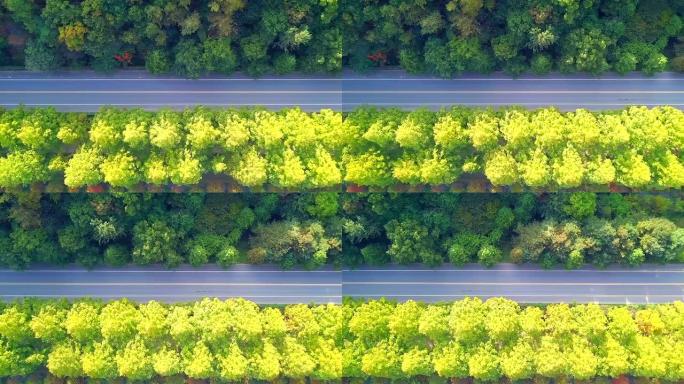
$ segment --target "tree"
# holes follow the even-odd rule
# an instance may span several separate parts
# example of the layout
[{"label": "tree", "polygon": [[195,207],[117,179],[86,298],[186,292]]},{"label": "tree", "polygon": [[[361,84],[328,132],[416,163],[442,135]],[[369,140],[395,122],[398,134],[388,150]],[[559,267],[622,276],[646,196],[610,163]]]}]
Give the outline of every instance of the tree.
[{"label": "tree", "polygon": [[495,342],[507,343],[515,340],[519,332],[518,317],[520,310],[518,304],[512,301],[500,298],[491,298],[484,303],[487,308],[487,313],[485,319],[485,326],[490,339]]},{"label": "tree", "polygon": [[389,319],[393,311],[392,305],[384,300],[378,300],[365,303],[358,307],[354,312],[352,317],[349,321],[349,329],[351,333],[361,340],[368,342],[376,341],[386,339],[389,334]]},{"label": "tree", "polygon": [[137,328],[141,318],[140,314],[133,304],[124,299],[107,304],[100,312],[99,319],[101,333],[105,340],[116,346],[124,345],[133,339],[137,332]]},{"label": "tree", "polygon": [[111,157],[106,158],[101,164],[100,169],[104,177],[104,181],[114,186],[118,186],[129,187],[139,182],[141,176],[139,170],[139,165],[136,160],[131,154],[125,152],[121,152]]},{"label": "tree", "polygon": [[297,65],[297,60],[295,56],[291,54],[284,53],[276,56],[273,60],[273,70],[278,74],[286,74],[291,72],[295,70]]},{"label": "tree", "polygon": [[31,39],[27,42],[24,54],[25,54],[25,66],[27,70],[34,71],[50,71],[59,68],[63,62],[61,58],[58,54],[55,48],[40,40]]},{"label": "tree", "polygon": [[83,375],[83,371],[81,363],[81,353],[78,347],[67,344],[61,344],[53,349],[48,356],[47,367],[50,373],[58,377],[79,377]]},{"label": "tree", "polygon": [[165,161],[160,155],[152,154],[147,160],[144,165],[145,181],[149,183],[159,185],[167,183],[169,178],[169,171],[168,166]]},{"label": "tree", "polygon": [[635,338],[635,344],[634,357],[632,371],[635,375],[642,377],[662,377],[665,373],[667,368],[663,354],[658,348],[653,339],[638,334]]},{"label": "tree", "polygon": [[401,368],[403,373],[409,377],[416,376],[429,376],[433,371],[432,364],[428,350],[415,347],[414,348],[405,353],[402,357]]},{"label": "tree", "polygon": [[448,311],[446,308],[438,306],[428,306],[423,310],[419,320],[418,330],[420,334],[426,335],[429,339],[439,342],[446,340],[449,336],[448,315]]},{"label": "tree", "polygon": [[535,374],[534,357],[534,351],[531,345],[526,341],[519,340],[510,351],[501,356],[500,363],[501,373],[505,376],[512,380],[523,380],[531,378]]},{"label": "tree", "polygon": [[417,302],[410,300],[396,306],[393,313],[389,319],[389,328],[392,334],[396,335],[401,341],[410,341],[415,338],[418,334],[419,320],[422,312],[422,308]]},{"label": "tree", "polygon": [[256,351],[249,361],[248,368],[248,372],[251,377],[261,380],[273,380],[281,373],[280,354],[272,343],[268,341],[265,341],[260,351]]},{"label": "tree", "polygon": [[609,68],[606,58],[606,53],[608,48],[612,43],[608,37],[603,34],[597,29],[587,29],[581,28],[571,32],[568,36],[565,44],[563,44],[563,55],[561,59],[561,69],[595,73],[599,73],[603,72]]},{"label": "tree", "polygon": [[346,174],[343,180],[360,185],[373,186],[385,186],[391,183],[391,175],[385,157],[377,152],[370,152],[356,156],[344,158],[343,161],[345,165]]},{"label": "tree", "polygon": [[182,370],[181,358],[178,352],[165,346],[153,355],[153,369],[156,374],[167,377],[179,374]]},{"label": "tree", "polygon": [[69,310],[64,325],[69,336],[82,343],[86,343],[94,341],[100,334],[99,311],[95,305],[85,302],[74,304]]},{"label": "tree", "polygon": [[171,112],[167,111],[162,111],[152,123],[149,130],[150,140],[150,144],[163,150],[174,150],[181,140],[181,130],[179,126],[177,116]]},{"label": "tree", "polygon": [[619,341],[624,344],[631,340],[637,333],[637,326],[630,312],[627,308],[617,307],[619,308],[612,308],[607,311],[608,320],[608,332]]},{"label": "tree", "polygon": [[275,340],[279,340],[285,335],[287,327],[285,322],[281,311],[275,308],[265,308],[260,312],[261,318],[261,322],[263,329],[264,335],[269,338]]},{"label": "tree", "polygon": [[311,377],[312,377],[322,380],[334,380],[343,377],[343,369],[344,361],[343,356],[338,347],[333,344],[335,343],[331,341],[329,342],[320,342],[318,346],[314,350],[312,354],[316,359],[317,363]]},{"label": "tree", "polygon": [[483,49],[480,40],[474,37],[465,39],[461,38],[451,38],[447,44],[449,49],[449,60],[453,63],[457,73],[468,71],[472,72],[475,71],[486,73],[492,71],[494,64],[494,60],[491,54]]},{"label": "tree", "polygon": [[[409,117],[404,119],[398,126],[395,132],[395,141],[403,148],[418,150],[423,149],[427,143],[428,136],[427,133],[427,126],[416,119]],[[417,114],[421,112],[414,112]],[[420,115],[418,117],[420,120]]]},{"label": "tree", "polygon": [[598,368],[600,375],[611,377],[618,377],[628,373],[631,368],[629,351],[614,338],[612,337],[607,337],[599,350],[602,354],[601,359],[601,363]]},{"label": "tree", "polygon": [[478,261],[483,265],[490,267],[502,261],[503,256],[501,250],[494,246],[487,244],[483,245],[478,252]]},{"label": "tree", "polygon": [[573,146],[568,146],[563,151],[561,157],[554,162],[552,167],[553,167],[554,180],[561,188],[568,188],[577,187],[583,183],[585,171],[585,166],[579,154]]},{"label": "tree", "polygon": [[195,151],[202,151],[214,147],[221,133],[214,125],[210,118],[202,113],[199,110],[192,115],[186,125],[187,131],[186,139],[190,147]]},{"label": "tree", "polygon": [[185,374],[192,378],[201,379],[206,379],[214,376],[214,359],[213,355],[207,346],[203,343],[197,343],[194,348],[185,350],[184,356],[184,361],[183,365]]},{"label": "tree", "polygon": [[522,180],[527,186],[534,187],[543,187],[549,185],[551,178],[551,170],[548,163],[548,158],[544,152],[538,147],[537,147],[531,156],[522,163],[517,165],[520,171]]},{"label": "tree", "polygon": [[530,64],[530,68],[532,72],[538,75],[543,75],[548,73],[552,70],[553,66],[552,60],[548,55],[544,54],[537,54],[532,57]]},{"label": "tree", "polygon": [[391,243],[387,252],[395,263],[406,264],[420,260],[429,264],[434,265],[441,263],[441,256],[438,258],[434,256],[435,252],[431,248],[428,236],[428,229],[417,221],[412,219],[406,219],[399,221],[393,220],[387,223],[385,227],[387,236]]},{"label": "tree", "polygon": [[203,174],[203,170],[199,159],[190,151],[185,151],[183,155],[175,165],[170,174],[170,179],[172,183],[182,185],[193,185],[199,183]]},{"label": "tree", "polygon": [[315,155],[307,164],[308,181],[313,188],[327,187],[339,185],[342,181],[342,173],[339,168],[337,162],[325,148],[321,146],[316,146]]},{"label": "tree", "polygon": [[104,253],[103,259],[105,264],[113,266],[121,266],[125,265],[129,263],[131,258],[131,252],[126,246],[118,244],[114,244],[107,247]]},{"label": "tree", "polygon": [[219,375],[223,380],[236,381],[245,378],[247,374],[248,362],[239,347],[236,343],[232,343],[228,348],[226,354],[218,357]]},{"label": "tree", "polygon": [[433,363],[435,371],[439,376],[447,378],[465,378],[469,376],[469,366],[467,356],[461,345],[457,342],[452,341],[448,344],[436,350],[433,354]]},{"label": "tree", "polygon": [[286,148],[283,155],[282,163],[276,173],[276,181],[274,184],[285,188],[292,187],[301,186],[306,179],[306,175],[305,170],[300,158],[297,155],[291,148]]},{"label": "tree", "polygon": [[231,266],[238,262],[240,257],[238,249],[231,245],[227,245],[219,251],[219,252],[216,256],[216,260],[219,265],[225,268],[227,268]]},{"label": "tree", "polygon": [[106,342],[97,343],[92,350],[84,353],[81,360],[83,372],[86,376],[96,379],[112,379],[118,376],[117,367],[115,360],[115,356],[114,349]]},{"label": "tree", "polygon": [[61,341],[66,337],[66,330],[64,326],[64,323],[66,319],[67,311],[52,305],[46,305],[40,309],[40,312],[30,320],[30,327],[35,337],[53,343]]},{"label": "tree", "polygon": [[231,41],[226,38],[211,38],[205,40],[203,43],[203,54],[201,60],[206,66],[206,71],[213,72],[217,72],[225,74],[231,74],[238,66],[237,58],[231,47]]},{"label": "tree", "polygon": [[146,58],[145,63],[145,67],[147,71],[153,74],[160,74],[169,72],[171,68],[169,58],[166,52],[160,49],[157,49],[150,52]]},{"label": "tree", "polygon": [[362,358],[361,362],[363,372],[373,377],[390,378],[399,378],[402,374],[401,367],[402,363],[401,358],[400,351],[396,343],[390,342],[383,340],[378,343],[374,346],[370,348]]},{"label": "tree", "polygon": [[268,170],[268,164],[267,160],[253,149],[251,149],[240,159],[235,169],[230,173],[239,183],[248,187],[260,187],[267,181],[268,177],[267,168]]},{"label": "tree", "polygon": [[542,336],[540,347],[537,351],[535,358],[535,366],[539,375],[551,378],[557,378],[565,374],[567,362],[557,343],[555,341],[551,336]]},{"label": "tree", "polygon": [[311,375],[316,366],[314,359],[307,352],[303,345],[302,345],[294,338],[286,336],[284,344],[282,367],[282,373],[288,377],[295,378],[304,378]]},{"label": "tree", "polygon": [[146,304],[139,305],[140,320],[137,323],[136,327],[139,334],[146,342],[156,344],[162,340],[166,335],[168,331],[166,320],[168,312],[167,308],[155,301],[151,301]]},{"label": "tree", "polygon": [[479,298],[467,298],[463,300],[456,302],[452,305],[449,317],[449,325],[452,335],[456,340],[469,345],[474,345],[484,340],[485,334],[484,320],[485,314],[485,306]]},{"label": "tree", "polygon": [[0,335],[7,340],[19,344],[25,344],[31,341],[32,335],[30,325],[30,321],[26,313],[21,312],[17,307],[13,306],[5,310],[0,315]]},{"label": "tree", "polygon": [[176,251],[176,244],[177,234],[162,221],[156,220],[151,222],[145,221],[141,221],[133,227],[133,245],[132,258],[135,263],[143,265],[157,263],[165,263],[170,266],[179,265],[181,258]]},{"label": "tree", "polygon": [[420,173],[421,181],[431,185],[448,184],[453,183],[458,178],[459,174],[451,165],[452,161],[448,159],[442,154],[433,152],[433,155],[422,163],[420,167]]},{"label": "tree", "polygon": [[103,177],[99,168],[102,161],[102,156],[93,148],[84,148],[79,151],[70,159],[64,172],[64,184],[72,188],[98,184],[101,182]]},{"label": "tree", "polygon": [[[286,321],[286,325],[290,333],[297,337],[295,338],[305,344],[309,343],[320,333],[320,326],[315,318],[314,314],[307,305],[300,304],[287,307],[284,314]],[[292,348],[297,349],[298,345],[292,345]],[[293,339],[292,342],[296,342]]]},{"label": "tree", "polygon": [[473,122],[468,125],[468,131],[473,147],[478,150],[484,151],[492,149],[498,145],[499,141],[499,134],[498,121],[492,116],[486,114],[482,114],[477,116]]},{"label": "tree", "polygon": [[203,59],[205,58],[200,47],[196,42],[190,39],[183,39],[175,46],[175,59],[173,67],[175,72],[179,75],[191,78],[197,78],[208,69]]},{"label": "tree", "polygon": [[0,158],[0,186],[5,187],[9,187],[26,186],[34,182],[46,180],[48,175],[44,162],[43,156],[37,152],[32,150],[12,152],[6,156]]},{"label": "tree", "polygon": [[591,346],[585,339],[578,337],[574,337],[572,343],[572,351],[568,357],[568,373],[577,380],[587,380],[596,377],[598,366],[598,360],[592,351]]},{"label": "tree", "polygon": [[597,203],[595,193],[583,192],[576,192],[570,194],[568,199],[563,207],[564,213],[577,220],[581,220],[595,215]]},{"label": "tree", "polygon": [[501,375],[496,351],[491,344],[486,344],[478,349],[469,359],[468,361],[469,375],[477,379],[487,381],[491,381],[500,380]]},{"label": "tree", "polygon": [[118,374],[121,376],[131,380],[150,380],[154,373],[153,364],[149,350],[139,338],[128,342],[124,348],[116,355],[115,360],[118,367]]},{"label": "tree", "polygon": [[371,244],[364,247],[360,250],[364,263],[371,265],[381,265],[389,262],[389,257],[386,246],[379,244]]}]

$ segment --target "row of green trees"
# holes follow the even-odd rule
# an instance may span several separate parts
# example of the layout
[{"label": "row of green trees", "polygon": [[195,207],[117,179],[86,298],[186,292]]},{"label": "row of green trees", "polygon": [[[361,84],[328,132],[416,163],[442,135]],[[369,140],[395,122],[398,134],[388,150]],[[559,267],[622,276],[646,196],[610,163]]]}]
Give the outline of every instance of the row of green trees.
[{"label": "row of green trees", "polygon": [[285,189],[310,189],[334,187],[343,183],[377,187],[396,185],[441,185],[455,183],[463,174],[483,174],[494,186],[521,186],[545,189],[563,189],[587,186],[621,185],[633,188],[681,188],[684,184],[684,129],[684,111],[669,107],[631,107],[622,111],[594,113],[581,109],[571,113],[562,113],[552,108],[530,111],[519,109],[487,110],[456,107],[438,112],[421,109],[409,112],[392,109],[361,108],[345,115],[328,110],[308,114],[297,109],[274,112],[262,110],[212,110],[202,107],[181,112],[166,110],[155,112],[106,108],[93,116],[57,112],[53,109],[15,109],[0,112],[0,187],[17,187],[43,181],[75,188],[104,183],[117,187],[129,188],[144,183],[156,185],[196,185],[207,175],[226,175],[242,186],[259,189],[267,185]]},{"label": "row of green trees", "polygon": [[483,72],[502,69],[513,74],[528,72],[545,73],[551,70],[591,72],[598,73],[608,70],[624,73],[637,70],[652,74],[670,67],[677,70],[684,70],[684,6],[680,0],[598,0],[594,1],[576,0],[547,1],[531,0],[509,0],[492,2],[479,0],[432,1],[408,0],[387,0],[370,2],[358,0],[341,1],[342,24],[345,62],[358,70],[385,64],[398,64],[410,72],[429,72],[448,77],[466,71]]},{"label": "row of green trees", "polygon": [[502,69],[515,74],[531,70],[540,74],[555,69],[567,72],[640,71],[652,73],[668,69],[684,70],[683,14],[684,7],[679,0],[599,0],[595,1],[573,0],[554,1],[516,0],[489,2],[480,0],[426,1],[386,0],[369,2],[362,0],[250,0],[158,0],[151,2],[86,0],[79,2],[64,0],[3,0],[0,4],[0,64],[24,65],[31,70],[46,70],[61,67],[91,67],[104,71],[128,65],[144,65],[153,74],[172,71],[184,76],[196,77],[208,71],[227,73],[240,69],[256,75],[271,72],[284,73],[294,71],[338,71],[345,64],[361,70],[376,66],[398,64],[412,72],[428,72],[449,76],[465,71],[485,72]]},{"label": "row of green trees", "polygon": [[338,26],[339,17],[337,1],[299,0],[276,1],[270,0],[159,0],[150,2],[85,0],[77,2],[66,0],[2,0],[0,6],[0,63],[22,65],[31,70],[50,70],[65,66],[72,67],[91,67],[103,72],[130,65],[143,65],[152,73],[174,72],[183,76],[196,77],[207,72],[229,73],[241,69],[255,75],[271,72],[284,73],[295,70],[312,71],[336,71],[340,69],[342,40]]},{"label": "row of green trees", "polygon": [[636,265],[646,262],[669,263],[684,262],[684,195],[597,194],[580,192],[568,194],[422,194],[342,194],[328,193],[279,195],[275,194],[42,194],[36,193],[0,194],[0,266],[23,268],[35,263],[62,264],[77,262],[88,267],[97,265],[162,264],[173,267],[185,262],[197,266],[215,262],[225,267],[238,263],[275,263],[287,268],[297,265],[313,269],[327,263],[342,266],[421,263],[434,266],[447,262],[459,265],[476,261],[488,266],[504,261],[576,268],[586,263],[605,265],[613,263]]},{"label": "row of green trees", "polygon": [[233,382],[249,379],[273,381],[279,378],[329,380],[344,378],[433,378],[435,383],[470,377],[486,382],[495,382],[505,377],[514,381],[534,378],[543,383],[553,379],[597,383],[602,378],[615,378],[625,375],[676,381],[684,378],[684,366],[681,357],[684,353],[684,305],[680,302],[644,307],[553,304],[544,307],[520,305],[507,299],[493,298],[485,301],[469,298],[448,304],[428,305],[412,301],[397,304],[385,301],[349,302],[342,305],[290,305],[283,308],[261,307],[242,299],[208,299],[181,305],[166,305],[155,302],[137,305],[125,300],[104,304],[96,301],[25,301],[3,306],[0,315],[0,377],[27,376],[45,367],[53,378],[129,379],[148,382],[158,376],[171,383],[182,382],[183,377]]}]

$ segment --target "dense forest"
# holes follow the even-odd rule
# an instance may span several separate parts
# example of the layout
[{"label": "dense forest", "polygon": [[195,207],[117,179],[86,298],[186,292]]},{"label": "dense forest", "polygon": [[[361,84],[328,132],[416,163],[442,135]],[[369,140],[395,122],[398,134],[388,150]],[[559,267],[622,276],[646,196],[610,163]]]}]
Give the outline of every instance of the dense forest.
[{"label": "dense forest", "polygon": [[469,175],[478,175],[486,187],[510,186],[514,189],[555,190],[587,186],[599,190],[620,187],[637,189],[680,189],[684,184],[684,112],[671,107],[632,107],[618,111],[594,113],[582,109],[564,114],[553,108],[531,111],[515,108],[496,110],[455,107],[437,112],[420,109],[410,112],[393,109],[361,108],[346,114],[325,110],[315,113],[292,109],[275,112],[257,109],[210,109],[199,107],[181,112],[168,110],[152,112],[106,108],[94,115],[57,112],[53,109],[19,109],[0,111],[0,187],[11,188],[45,182],[49,191],[89,187],[105,184],[122,189],[144,190],[146,186],[196,185],[210,177],[222,179],[238,189],[307,190],[355,186],[398,189],[425,186],[449,186]]},{"label": "dense forest", "polygon": [[623,73],[636,70],[652,73],[669,69],[684,70],[684,4],[678,0],[446,0],[162,0],[147,1],[127,0],[1,0],[0,5],[0,65],[18,65],[33,70],[48,70],[62,67],[89,68],[105,71],[128,66],[144,66],[152,73],[174,72],[183,76],[196,77],[207,72],[230,73],[239,69],[253,75],[299,71],[338,71],[345,65],[360,70],[387,65],[399,65],[411,72],[427,72],[449,77],[464,71],[486,72],[500,69],[513,74],[529,71],[544,73],[552,70],[600,73],[609,70]]},{"label": "dense forest", "polygon": [[63,67],[90,67],[102,71],[133,65],[144,65],[151,73],[175,72],[181,76],[196,77],[205,72],[230,73],[240,68],[254,75],[270,72],[283,73],[294,71],[336,71],[340,69],[342,55],[337,0],[160,0],[148,1],[126,0],[1,0],[0,5],[0,64],[24,65],[30,70],[48,70]]},{"label": "dense forest", "polygon": [[599,194],[578,192],[554,194],[389,194],[385,193],[353,194],[318,193],[314,194],[147,194],[125,193],[103,194],[48,194],[28,193],[0,195],[0,266],[23,268],[35,263],[60,264],[76,262],[89,267],[103,264],[117,266],[128,264],[164,264],[171,268],[185,262],[197,266],[216,262],[225,267],[238,263],[276,263],[285,268],[296,266],[315,268],[327,263],[339,266],[422,263],[433,266],[448,262],[458,265],[476,261],[488,267],[503,261],[578,268],[588,262],[602,266],[612,263],[638,265],[644,262],[667,263],[684,262],[684,195],[634,194]]},{"label": "dense forest", "polygon": [[212,382],[241,382],[246,379],[273,382],[283,379],[305,383],[307,378],[327,382],[342,379],[412,379],[422,383],[444,384],[471,377],[484,382],[494,382],[506,378],[515,381],[535,378],[535,382],[609,383],[610,379],[630,375],[642,378],[675,382],[684,378],[684,306],[681,302],[643,307],[553,304],[545,307],[531,306],[523,307],[502,297],[484,301],[469,299],[441,305],[427,305],[410,301],[399,305],[385,301],[349,302],[342,305],[289,305],[283,308],[258,306],[242,299],[209,299],[181,305],[166,305],[155,302],[137,305],[125,300],[108,303],[87,300],[75,302],[27,300],[13,304],[0,304],[0,377],[27,376],[30,383],[44,382],[59,384],[84,377],[104,382],[133,382],[184,383],[187,376],[193,383]]},{"label": "dense forest", "polygon": [[676,70],[684,71],[684,2],[677,0],[446,0],[439,1],[407,0],[367,1],[363,0],[341,0],[341,7],[345,64],[358,69],[397,63],[410,72],[428,72],[447,77],[466,71],[482,72],[502,70],[515,75],[524,72],[546,73],[550,71],[599,73],[610,70],[622,73],[637,70],[647,73],[658,72],[670,67]]}]

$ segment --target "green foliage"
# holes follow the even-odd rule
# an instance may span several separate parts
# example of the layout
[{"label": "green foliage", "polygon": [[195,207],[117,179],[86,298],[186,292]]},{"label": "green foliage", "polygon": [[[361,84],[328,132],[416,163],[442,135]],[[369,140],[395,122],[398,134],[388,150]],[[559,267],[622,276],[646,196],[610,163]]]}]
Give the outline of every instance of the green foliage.
[{"label": "green foliage", "polygon": [[[349,301],[342,305],[290,305],[283,307],[260,307],[242,299],[207,299],[189,304],[167,305],[152,302],[138,306],[124,300],[102,304],[72,303],[52,301],[41,304],[44,311],[36,312],[26,303],[7,304],[0,311],[3,327],[0,333],[0,377],[39,375],[43,368],[56,377],[112,380],[117,377],[147,382],[158,374],[164,381],[176,378],[233,380],[287,378],[297,380],[309,377],[325,377],[330,380],[375,378],[412,379],[425,377],[527,380],[533,377],[595,381],[602,377],[616,378],[623,375],[680,381],[684,372],[667,367],[677,367],[682,334],[679,319],[684,308],[681,302],[645,307],[554,304],[522,307],[509,299],[495,298],[484,301],[468,298],[461,301],[428,305],[410,301],[398,304],[382,300],[362,302]],[[42,323],[58,308],[67,315],[67,336],[45,338],[44,328],[28,326]],[[74,325],[99,318],[104,322],[90,325],[91,332],[76,336]],[[12,335],[11,327],[20,328],[21,338]]]},{"label": "green foliage", "polygon": [[409,113],[393,109],[381,110],[363,108],[344,114],[326,110],[316,113],[306,113],[296,109],[274,112],[259,110],[212,110],[201,108],[179,112],[165,110],[155,113],[106,109],[91,117],[80,114],[58,113],[51,109],[27,111],[21,109],[0,112],[0,144],[4,149],[0,162],[0,187],[17,187],[39,182],[63,183],[70,188],[90,186],[104,182],[114,187],[132,188],[142,182],[153,184],[198,185],[208,173],[229,177],[242,186],[259,190],[270,186],[288,190],[299,190],[338,187],[343,183],[374,187],[387,187],[398,184],[449,185],[464,174],[483,175],[495,186],[552,190],[585,187],[599,188],[615,184],[637,189],[675,189],[684,186],[684,166],[678,155],[684,144],[679,129],[684,119],[684,112],[670,107],[631,107],[618,112],[594,113],[584,110],[564,114],[552,108],[535,111],[503,110],[498,112],[459,108],[436,112],[421,110]]},{"label": "green foliage", "polygon": [[489,267],[494,265],[502,261],[502,252],[497,248],[491,245],[484,245],[478,252],[477,256],[478,260],[481,264]]},{"label": "green foliage", "polygon": [[408,219],[399,221],[393,220],[386,224],[387,237],[391,242],[391,246],[387,252],[394,263],[404,264],[413,263],[419,261],[431,265],[437,265],[441,263],[442,259],[432,248],[428,236],[428,229],[421,225],[415,220]]},{"label": "green foliage", "polygon": [[27,70],[38,71],[48,71],[57,69],[63,64],[63,59],[59,57],[57,52],[54,48],[39,40],[31,40],[26,44],[25,53],[24,51],[25,57],[24,64]]},{"label": "green foliage", "polygon": [[[341,67],[341,37],[338,31],[339,19],[337,2],[318,2],[306,1],[289,4],[252,3],[240,0],[213,0],[195,4],[183,2],[110,4],[106,2],[88,1],[75,3],[54,1],[40,3],[6,0],[4,4],[8,11],[6,19],[12,18],[14,29],[27,36],[24,65],[31,70],[54,70],[61,66],[89,66],[102,71],[109,71],[122,66],[143,64],[153,74],[173,71],[192,78],[207,72],[230,73],[237,68],[252,73],[262,73],[269,68],[270,60],[277,71],[290,72],[296,69],[311,71],[338,71]],[[119,62],[115,58],[130,54],[130,61]],[[12,62],[21,65],[21,57],[13,57]]]},{"label": "green foliage", "polygon": [[169,58],[165,52],[161,50],[154,50],[149,53],[145,60],[145,69],[152,74],[159,74],[169,72],[171,65],[169,62]]},{"label": "green foliage", "polygon": [[580,71],[597,73],[609,70],[624,71],[639,70],[649,73],[663,70],[667,64],[667,56],[673,57],[671,49],[677,47],[676,38],[681,35],[683,11],[677,2],[667,1],[646,4],[634,1],[597,1],[563,0],[545,2],[508,0],[495,2],[480,1],[455,1],[401,2],[383,1],[371,4],[356,0],[350,0],[341,7],[342,23],[341,28],[344,34],[344,63],[360,71],[376,64],[369,57],[378,52],[387,55],[382,64],[400,65],[409,72],[431,72],[446,77],[465,71],[485,72],[495,69],[518,75],[530,68],[537,73],[546,73],[555,67],[563,71]]},{"label": "green foliage", "polygon": [[21,269],[33,263],[59,264],[77,262],[90,267],[99,264],[119,266],[131,263],[176,265],[187,263],[197,266],[215,262],[225,267],[241,262],[259,263],[272,262],[289,268],[298,265],[315,268],[327,263],[352,265],[365,264],[380,265],[388,262],[438,265],[446,261],[458,265],[477,262],[490,266],[504,260],[519,263],[562,264],[571,269],[589,263],[604,265],[615,263],[638,265],[645,262],[677,263],[684,261],[684,201],[680,193],[629,194],[573,192],[544,194],[443,194],[425,193],[403,194],[386,193],[244,194],[154,193],[49,194],[4,192],[1,196],[0,215],[6,219],[0,223],[0,265]]},{"label": "green foliage", "polygon": [[133,228],[133,241],[132,259],[135,263],[142,264],[164,263],[170,266],[175,266],[179,264],[181,260],[176,251],[177,234],[162,221],[142,221]]},{"label": "green foliage", "polygon": [[[344,63],[358,70],[384,65],[399,65],[410,72],[430,72],[447,77],[466,71],[488,72],[496,69],[517,75],[529,68],[538,73],[545,73],[552,69],[593,72],[638,70],[649,73],[680,67],[682,12],[680,4],[673,0],[660,0],[653,4],[631,1],[602,0],[598,1],[562,0],[547,2],[503,0],[494,3],[481,0],[405,2],[383,1],[368,3],[360,0],[324,1],[302,0],[282,3],[265,1],[215,0],[192,3],[185,1],[113,4],[97,1],[72,2],[4,0],[5,18],[12,21],[13,29],[27,35],[23,64],[30,70],[49,70],[64,66],[86,66],[105,71],[128,65],[144,65],[152,74],[173,71],[193,78],[207,72],[229,73],[238,69],[257,76],[268,72],[285,73],[297,70],[309,72],[340,71]],[[4,48],[12,57],[5,61],[21,64],[22,56]],[[126,53],[132,54],[130,63],[117,61],[114,57]]]},{"label": "green foliage", "polygon": [[265,261],[281,264],[285,267],[290,267],[296,264],[303,264],[311,268],[323,265],[327,261],[328,253],[338,250],[339,246],[334,239],[328,238],[321,224],[314,222],[283,221],[266,224],[256,227],[250,240],[252,252],[263,253]]}]

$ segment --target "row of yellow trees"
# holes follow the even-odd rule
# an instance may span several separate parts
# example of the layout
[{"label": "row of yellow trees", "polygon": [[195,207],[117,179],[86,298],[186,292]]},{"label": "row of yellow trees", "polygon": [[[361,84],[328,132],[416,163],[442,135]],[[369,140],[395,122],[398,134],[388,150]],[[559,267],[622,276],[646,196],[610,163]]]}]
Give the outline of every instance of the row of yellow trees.
[{"label": "row of yellow trees", "polygon": [[256,109],[243,110],[198,108],[181,112],[104,109],[95,115],[60,113],[50,109],[3,111],[0,116],[0,187],[15,187],[40,182],[63,183],[72,188],[105,183],[115,187],[131,187],[140,183],[194,185],[210,174],[228,175],[242,186],[259,189],[267,185],[291,189],[312,189],[351,184],[379,187],[401,184],[443,185],[453,183],[464,174],[484,174],[493,185],[555,189],[618,184],[633,188],[680,188],[684,183],[684,168],[681,149],[684,145],[684,112],[670,107],[632,107],[621,111],[594,113],[584,110],[564,114],[552,108],[529,112],[520,109],[492,110],[456,108],[435,112],[420,109],[410,112],[362,108],[345,115],[328,110],[308,114],[297,109],[272,112]]},{"label": "row of yellow trees", "polygon": [[182,305],[165,305],[155,302],[137,305],[124,300],[103,304],[99,302],[29,301],[4,306],[0,312],[0,377],[27,376],[45,367],[55,377],[114,380],[118,377],[149,382],[153,377],[186,377],[231,382],[252,379],[273,381],[279,378],[330,380],[371,377],[392,379],[430,377],[445,379],[472,377],[483,381],[564,378],[594,382],[603,377],[615,378],[624,375],[671,380],[684,379],[684,304],[678,302],[641,308],[623,306],[573,305],[562,304],[523,307],[508,299],[494,298],[483,302],[478,299],[466,299],[443,305],[430,305],[413,302],[395,304],[383,300],[339,305],[290,305],[283,308],[263,307],[242,299],[209,299]]}]

